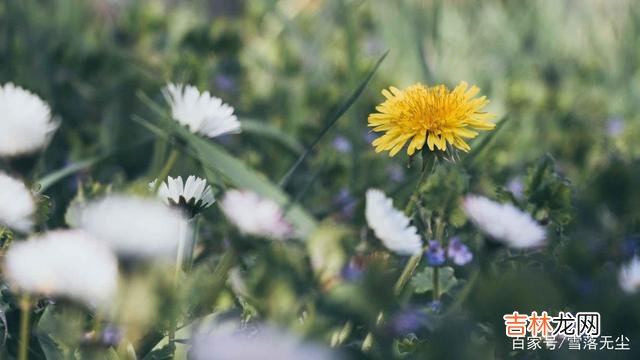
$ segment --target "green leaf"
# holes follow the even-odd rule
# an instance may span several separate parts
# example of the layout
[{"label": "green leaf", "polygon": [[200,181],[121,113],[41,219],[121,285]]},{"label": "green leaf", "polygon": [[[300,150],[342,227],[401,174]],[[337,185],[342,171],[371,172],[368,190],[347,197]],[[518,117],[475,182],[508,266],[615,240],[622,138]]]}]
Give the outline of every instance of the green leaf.
[{"label": "green leaf", "polygon": [[525,194],[529,203],[533,206],[534,210],[533,216],[536,216],[538,212],[546,213],[553,222],[561,226],[567,225],[571,220],[572,216],[571,191],[571,182],[556,171],[555,166],[555,161],[551,155],[547,154],[539,163],[530,168],[525,183]]},{"label": "green leaf", "polygon": [[117,353],[113,348],[87,347],[81,347],[76,350],[75,354],[75,358],[80,360],[84,359],[99,360],[116,360],[120,359]]},{"label": "green leaf", "polygon": [[41,193],[61,180],[77,172],[90,167],[108,159],[113,156],[149,142],[153,138],[146,138],[132,144],[107,153],[90,157],[82,160],[76,161],[60,169],[54,171],[35,181],[35,183],[39,185],[38,192]]},{"label": "green leaf", "polygon": [[270,138],[280,143],[299,155],[304,151],[304,147],[297,139],[278,128],[262,121],[246,119],[240,119],[242,131],[243,133],[260,135],[262,137]]},{"label": "green leaf", "polygon": [[106,159],[109,155],[101,155],[99,156],[95,156],[76,162],[70,164],[60,169],[56,170],[37,180],[36,183],[39,184],[39,192],[41,193],[64,178],[73,174],[81,170],[85,169],[94,165],[100,161]]},{"label": "green leaf", "polygon": [[47,360],[63,360],[64,356],[62,351],[58,345],[48,334],[42,333],[37,333],[38,341],[43,352]]},{"label": "green leaf", "polygon": [[379,67],[390,51],[386,51],[379,59],[373,68],[346,100],[339,106],[337,110],[328,117],[323,128],[301,156],[297,160],[288,171],[278,184],[284,188],[299,167],[310,154],[320,141],[359,97],[373,77]]},{"label": "green leaf", "polygon": [[173,359],[176,348],[175,344],[172,342],[158,349],[153,350],[143,357],[143,360],[168,360]]},{"label": "green leaf", "polygon": [[[412,278],[411,283],[415,293],[424,293],[433,289],[433,267],[425,267],[423,271],[418,273]],[[440,293],[444,293],[451,289],[458,281],[455,277],[453,268],[449,267],[439,268],[438,280]]]},{"label": "green leaf", "polygon": [[177,137],[186,144],[187,153],[199,160],[204,166],[220,174],[237,188],[251,190],[264,197],[272,199],[278,203],[284,208],[288,208],[287,217],[303,235],[313,232],[317,226],[317,222],[305,209],[298,205],[291,205],[290,197],[263,175],[250,168],[241,160],[228,153],[225,149],[209,140],[194,134],[168,117],[166,112],[158,105],[144,95],[140,95],[141,99],[158,115],[157,122],[162,126],[158,126],[138,117],[133,118],[158,136],[169,138],[171,134]]},{"label": "green leaf", "polygon": [[4,226],[0,226],[0,250],[4,250],[13,240],[15,236],[11,230]]}]

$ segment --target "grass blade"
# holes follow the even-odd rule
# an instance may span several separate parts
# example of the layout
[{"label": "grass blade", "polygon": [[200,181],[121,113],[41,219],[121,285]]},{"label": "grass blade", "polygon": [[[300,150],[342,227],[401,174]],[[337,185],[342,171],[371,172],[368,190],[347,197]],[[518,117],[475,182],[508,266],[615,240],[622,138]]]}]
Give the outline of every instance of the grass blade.
[{"label": "grass blade", "polygon": [[146,138],[127,146],[114,151],[109,152],[105,154],[98,155],[82,160],[73,163],[60,169],[54,171],[37,180],[36,183],[40,185],[39,190],[38,190],[40,194],[64,178],[84,169],[88,168],[98,163],[118,154],[144,144],[152,140],[152,138]]},{"label": "grass blade", "polygon": [[316,137],[292,166],[278,184],[282,187],[285,187],[296,171],[314,149],[317,145],[328,132],[337,122],[342,116],[353,104],[360,96],[389,52],[387,50],[379,59],[373,68],[359,85],[344,102],[340,105],[336,111],[331,114],[323,127]]}]

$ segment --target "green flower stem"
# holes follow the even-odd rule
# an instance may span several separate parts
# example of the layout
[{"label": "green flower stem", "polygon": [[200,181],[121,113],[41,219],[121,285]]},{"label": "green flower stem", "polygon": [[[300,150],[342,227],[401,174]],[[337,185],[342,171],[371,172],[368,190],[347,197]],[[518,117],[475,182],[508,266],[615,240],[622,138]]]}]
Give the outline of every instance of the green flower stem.
[{"label": "green flower stem", "polygon": [[99,313],[95,313],[92,320],[92,328],[95,334],[95,336],[100,336],[103,330],[102,327],[102,317]]},{"label": "green flower stem", "polygon": [[396,282],[394,288],[394,294],[397,296],[401,294],[404,287],[411,277],[415,269],[418,265],[422,257],[422,253],[414,255],[408,260],[400,276]]},{"label": "green flower stem", "polygon": [[18,360],[27,360],[28,356],[29,339],[30,335],[29,330],[31,319],[31,301],[29,296],[25,294],[21,298],[19,302],[21,312],[20,323],[20,333],[19,349]]},{"label": "green flower stem", "polygon": [[[433,276],[432,280],[433,284],[433,300],[436,301],[440,299],[439,272],[439,267],[433,267]],[[441,218],[437,217],[435,225],[435,232],[434,236],[436,240],[441,241],[439,242],[444,243],[444,233],[445,225]]]},{"label": "green flower stem", "polygon": [[433,300],[436,301],[440,299],[439,275],[439,267],[434,267],[433,270]]},{"label": "green flower stem", "polygon": [[182,237],[178,245],[178,249],[176,257],[175,273],[176,279],[183,269],[186,273],[192,268],[194,252],[199,226],[198,215],[197,215],[189,220],[189,226],[186,227],[182,233]]},{"label": "green flower stem", "polygon": [[193,266],[194,261],[195,249],[198,239],[199,228],[200,226],[199,215],[197,215],[191,220],[193,223],[193,230],[184,245],[185,247],[184,254],[187,258],[183,258],[183,268],[186,273],[190,272]]},{"label": "green flower stem", "polygon": [[165,164],[159,173],[156,181],[154,185],[153,191],[154,195],[158,190],[161,184],[166,178],[169,174],[176,162],[180,154],[178,149],[174,148],[171,152]]},{"label": "green flower stem", "polygon": [[[185,267],[192,265],[193,251],[197,230],[197,216],[188,221],[194,224],[193,231],[189,231],[189,225],[185,226],[182,232],[182,236],[179,242],[177,251],[173,286],[175,291],[177,292],[179,279],[184,266]],[[174,341],[178,322],[176,317],[171,325],[168,336],[169,342]],[[186,253],[188,257],[184,257]]]},{"label": "green flower stem", "polygon": [[[396,296],[400,295],[404,287],[411,277],[415,269],[418,265],[422,257],[422,252],[412,256],[407,262],[403,270],[394,287],[394,292]],[[411,218],[416,204],[418,200],[418,193],[420,186],[424,179],[426,171],[425,172],[426,168],[423,170],[419,181],[414,192],[412,194],[404,210],[405,215]]]},{"label": "green flower stem", "polygon": [[229,248],[222,257],[219,262],[214,271],[212,279],[213,279],[213,287],[214,291],[212,292],[214,301],[216,301],[223,287],[229,271],[235,266],[237,258],[237,254],[233,248]]},{"label": "green flower stem", "polygon": [[444,313],[443,317],[447,317],[453,314],[456,310],[460,308],[470,293],[478,279],[480,274],[480,270],[476,270],[469,278],[469,279],[463,288],[459,293],[457,297],[453,303],[449,306],[448,310]]}]

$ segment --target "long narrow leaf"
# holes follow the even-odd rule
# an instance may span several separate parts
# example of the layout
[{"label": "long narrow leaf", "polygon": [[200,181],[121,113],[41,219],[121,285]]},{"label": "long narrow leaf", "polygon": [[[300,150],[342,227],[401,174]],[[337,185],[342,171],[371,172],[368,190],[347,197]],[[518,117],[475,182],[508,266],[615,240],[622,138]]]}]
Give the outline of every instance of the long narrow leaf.
[{"label": "long narrow leaf", "polygon": [[261,121],[246,119],[241,119],[242,133],[255,134],[272,139],[280,143],[299,155],[304,151],[304,146],[295,138],[276,127]]},{"label": "long narrow leaf", "polygon": [[337,122],[342,116],[353,104],[357,100],[371,80],[379,67],[390,51],[386,51],[379,59],[373,68],[346,100],[340,105],[336,111],[329,116],[324,126],[302,155],[297,160],[288,171],[279,183],[281,187],[285,187],[296,171],[299,167],[311,153],[320,141]]},{"label": "long narrow leaf", "polygon": [[43,192],[64,178],[84,169],[88,168],[117,154],[131,149],[149,142],[152,138],[146,138],[118,150],[109,152],[105,154],[98,155],[72,163],[60,169],[54,171],[37,180],[36,183],[39,184],[39,193]]}]

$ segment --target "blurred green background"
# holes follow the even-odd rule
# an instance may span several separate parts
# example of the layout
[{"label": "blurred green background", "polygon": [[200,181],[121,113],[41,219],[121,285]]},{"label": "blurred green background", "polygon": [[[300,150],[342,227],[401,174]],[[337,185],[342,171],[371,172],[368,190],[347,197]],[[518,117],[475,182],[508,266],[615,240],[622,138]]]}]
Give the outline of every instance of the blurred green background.
[{"label": "blurred green background", "polygon": [[[160,88],[168,81],[191,83],[233,105],[245,129],[243,135],[219,140],[229,151],[277,182],[322,128],[324,119],[347,97],[386,50],[390,53],[363,94],[318,146],[285,190],[319,219],[329,218],[349,226],[362,223],[362,196],[368,187],[379,187],[396,196],[396,202],[401,205],[416,184],[416,166],[407,168],[406,154],[391,159],[373,152],[365,118],[382,99],[380,90],[389,86],[403,87],[418,82],[455,86],[460,80],[478,85],[491,101],[489,108],[504,123],[485,149],[459,174],[438,174],[429,185],[435,193],[448,189],[454,198],[468,191],[495,197],[526,197],[525,203],[539,205],[527,189],[533,169],[545,167],[544,205],[556,231],[552,250],[520,261],[514,270],[484,280],[467,302],[472,315],[428,333],[425,342],[412,343],[424,358],[465,357],[480,348],[486,355],[507,354],[508,340],[503,335],[502,315],[515,309],[601,311],[604,334],[626,334],[640,350],[640,304],[638,296],[623,296],[616,284],[617,265],[628,260],[640,247],[640,6],[636,1],[596,0],[485,1],[293,0],[134,1],[118,0],[3,0],[0,4],[0,83],[12,81],[46,99],[62,122],[49,149],[38,158],[31,177],[36,179],[57,169],[105,154],[99,166],[57,183],[45,192],[53,199],[50,227],[63,224],[65,209],[75,194],[78,180],[123,183],[156,175],[168,148],[132,119],[132,115],[153,116],[140,100],[139,91],[161,102]],[[197,169],[197,162],[184,161],[173,172],[184,175]],[[478,334],[494,341],[469,341]],[[567,357],[604,356],[582,352]],[[434,196],[433,203],[446,202]]]}]

